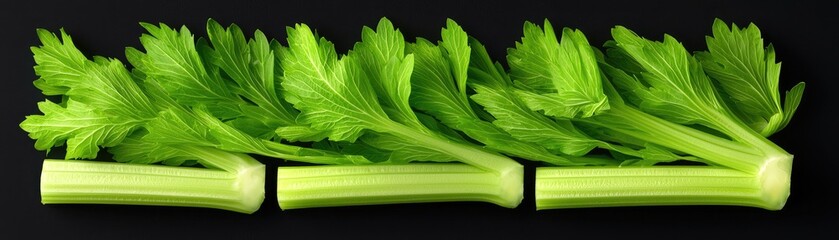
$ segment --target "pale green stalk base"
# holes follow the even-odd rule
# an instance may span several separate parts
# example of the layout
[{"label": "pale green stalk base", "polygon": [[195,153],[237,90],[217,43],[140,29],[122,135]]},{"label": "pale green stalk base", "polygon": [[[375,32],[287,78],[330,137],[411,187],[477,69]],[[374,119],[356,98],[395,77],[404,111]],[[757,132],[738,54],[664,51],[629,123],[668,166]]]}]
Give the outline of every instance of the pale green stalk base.
[{"label": "pale green stalk base", "polygon": [[546,209],[625,206],[680,205],[727,205],[756,207],[772,210],[780,210],[784,205],[789,194],[790,184],[789,165],[784,168],[783,164],[768,165],[767,170],[757,175],[720,167],[700,166],[613,167],[551,167],[537,168],[535,189],[536,207],[540,210]]},{"label": "pale green stalk base", "polygon": [[200,168],[134,164],[72,160],[48,160],[44,161],[41,178],[41,195],[43,204],[105,204],[198,207],[214,208],[244,213],[252,213],[260,207],[264,199],[265,166],[261,164],[254,164],[239,167],[236,172]]},{"label": "pale green stalk base", "polygon": [[509,208],[515,208],[522,200],[523,171],[511,172],[501,177],[496,173],[483,170],[466,164],[446,163],[419,163],[403,165],[372,165],[280,167],[278,171],[277,196],[280,207],[285,210],[290,209],[321,207],[410,203],[468,201],[488,202]]}]

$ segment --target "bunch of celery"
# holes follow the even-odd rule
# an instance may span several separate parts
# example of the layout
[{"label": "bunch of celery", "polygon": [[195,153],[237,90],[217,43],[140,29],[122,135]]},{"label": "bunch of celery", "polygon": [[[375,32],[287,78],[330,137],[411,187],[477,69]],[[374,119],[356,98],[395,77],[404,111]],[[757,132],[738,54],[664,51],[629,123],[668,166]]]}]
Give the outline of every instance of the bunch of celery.
[{"label": "bunch of celery", "polygon": [[[734,25],[730,28],[718,19],[713,26],[713,36],[707,38],[708,52],[690,53],[671,36],[666,35],[663,42],[646,40],[621,25],[612,29],[613,40],[606,43],[606,54],[591,46],[581,31],[564,28],[558,40],[549,22],[545,20],[544,29],[530,23],[525,24],[523,39],[508,51],[509,79],[498,64],[494,68],[484,56],[485,64],[474,66],[476,81],[474,99],[497,118],[494,123],[520,139],[529,139],[535,144],[550,144],[544,133],[555,125],[573,125],[595,139],[615,143],[638,150],[641,155],[627,155],[625,151],[609,150],[616,159],[625,159],[619,167],[550,167],[536,169],[536,203],[538,209],[605,206],[690,204],[742,205],[776,210],[782,208],[789,194],[792,156],[765,137],[783,128],[790,120],[801,99],[804,84],[800,83],[787,93],[782,107],[778,91],[779,69],[772,46],[765,48],[758,29],[754,25],[741,29]],[[499,106],[498,102],[512,102],[543,115],[533,116],[512,112],[510,107]],[[696,161],[705,166],[652,166],[674,160]],[[522,119],[538,120],[543,124],[523,125]],[[577,138],[578,143],[589,139]]]},{"label": "bunch of celery", "polygon": [[[523,167],[512,158],[537,161],[557,166],[537,168],[536,200],[538,209],[579,207],[680,204],[728,204],[780,209],[788,196],[792,156],[765,138],[786,126],[800,101],[803,83],[788,92],[782,108],[778,91],[779,68],[771,46],[764,49],[757,27],[730,28],[720,21],[714,23],[714,36],[708,38],[709,51],[692,55],[668,35],[663,43],[646,40],[622,27],[615,27],[605,55],[590,45],[581,31],[565,28],[559,40],[546,20],[544,29],[526,22],[523,39],[508,54],[509,71],[491,59],[482,45],[449,19],[437,43],[421,38],[411,43],[384,17],[375,29],[363,27],[361,40],[346,54],[338,54],[333,45],[301,23],[287,29],[287,47],[257,30],[249,40],[235,24],[226,28],[211,19],[207,24],[207,37],[196,40],[186,26],[176,30],[166,25],[141,24],[148,32],[140,37],[143,50],[128,47],[125,54],[133,69],[114,59],[84,56],[62,30],[61,38],[44,30],[37,31],[43,45],[32,48],[37,66],[35,86],[61,102],[46,100],[38,105],[43,114],[29,116],[21,125],[35,141],[39,151],[66,145],[66,159],[96,159],[99,148],[107,148],[120,163],[70,160],[45,160],[41,188],[44,203],[101,203],[209,207],[249,213],[258,209],[264,197],[264,166],[248,154],[307,163],[313,165],[278,168],[277,198],[282,209],[352,205],[454,201],[483,201],[514,209],[523,198]],[[678,160],[696,161],[704,166],[657,166]]]}]

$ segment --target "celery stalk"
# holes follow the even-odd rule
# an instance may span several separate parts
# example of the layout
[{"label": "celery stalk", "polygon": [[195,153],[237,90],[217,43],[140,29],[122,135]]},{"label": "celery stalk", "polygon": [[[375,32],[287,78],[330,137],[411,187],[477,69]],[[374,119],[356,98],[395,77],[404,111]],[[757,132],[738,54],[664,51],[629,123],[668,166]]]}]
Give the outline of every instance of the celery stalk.
[{"label": "celery stalk", "polygon": [[105,204],[173,206],[214,208],[245,213],[253,213],[259,208],[264,198],[265,167],[254,160],[238,168],[235,172],[213,169],[156,165],[147,165],[75,160],[66,160],[46,159],[43,165],[40,189],[43,204]]},{"label": "celery stalk", "polygon": [[725,205],[757,207],[772,210],[780,210],[789,194],[789,181],[783,193],[768,192],[762,179],[756,178],[751,174],[727,168],[708,166],[658,166],[656,167],[549,167],[537,168],[535,194],[537,209],[628,206],[679,205]]},{"label": "celery stalk", "polygon": [[419,163],[402,165],[348,166],[314,166],[282,167],[278,168],[277,196],[280,207],[286,209],[338,206],[432,202],[472,201],[493,203],[508,208],[515,208],[521,202],[523,174],[519,171],[515,174],[510,174],[500,177],[495,173],[465,164],[447,163]]}]

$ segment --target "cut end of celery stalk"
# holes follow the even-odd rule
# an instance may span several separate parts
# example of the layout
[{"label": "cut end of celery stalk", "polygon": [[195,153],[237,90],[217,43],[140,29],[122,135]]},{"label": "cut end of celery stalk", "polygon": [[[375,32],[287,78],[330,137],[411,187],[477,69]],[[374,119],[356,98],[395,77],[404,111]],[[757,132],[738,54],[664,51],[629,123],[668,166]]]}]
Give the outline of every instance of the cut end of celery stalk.
[{"label": "cut end of celery stalk", "polygon": [[41,195],[43,204],[102,204],[201,207],[220,209],[244,213],[254,213],[260,206],[264,199],[265,166],[261,164],[250,164],[241,168],[236,172],[228,172],[220,170],[199,168],[150,165],[72,160],[55,160],[49,159],[44,161],[41,177]]},{"label": "cut end of celery stalk", "polygon": [[790,194],[792,161],[793,157],[792,155],[782,155],[770,158],[769,160],[765,162],[758,174],[759,181],[762,187],[763,198],[765,199],[766,204],[765,208],[769,210],[781,210],[784,206]]},{"label": "cut end of celery stalk", "polygon": [[523,182],[524,174],[523,170],[523,166],[517,165],[519,166],[508,169],[508,171],[502,172],[499,180],[501,187],[501,195],[499,196],[504,196],[498,204],[498,205],[503,206],[509,208],[514,208],[520,204],[523,199],[523,191],[524,193]]},{"label": "cut end of celery stalk", "polygon": [[519,168],[500,174],[486,171],[466,164],[444,163],[418,163],[403,165],[371,165],[282,167],[278,168],[277,197],[280,208],[284,210],[305,208],[412,203],[469,201],[486,202],[509,208],[514,208],[519,205],[523,197],[523,169]]},{"label": "cut end of celery stalk", "polygon": [[252,213],[259,209],[265,198],[265,183],[266,169],[264,164],[257,164],[241,170],[237,174],[238,176],[236,185],[239,193],[241,197],[241,203],[240,208],[242,213]]}]

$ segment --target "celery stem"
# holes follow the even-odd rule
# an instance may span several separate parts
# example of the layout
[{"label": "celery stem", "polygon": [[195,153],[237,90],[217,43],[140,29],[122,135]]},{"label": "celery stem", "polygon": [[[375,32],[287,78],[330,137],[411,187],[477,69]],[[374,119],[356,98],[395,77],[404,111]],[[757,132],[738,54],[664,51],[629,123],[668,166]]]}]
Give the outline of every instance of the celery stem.
[{"label": "celery stem", "polygon": [[367,165],[345,166],[341,165],[321,166],[283,167],[278,168],[277,196],[280,207],[286,209],[338,206],[433,202],[470,201],[488,202],[509,208],[515,208],[521,200],[521,192],[509,191],[509,183],[516,183],[521,187],[522,175],[509,175],[504,177],[469,165],[456,163],[418,163],[401,165]]},{"label": "celery stem", "polygon": [[189,167],[182,167],[74,160],[60,160],[48,159],[44,161],[41,177],[41,195],[43,204],[106,204],[199,207],[213,208],[251,214],[259,208],[264,198],[264,184],[265,168],[262,163],[240,168],[235,173],[221,170]]},{"label": "celery stem", "polygon": [[732,169],[709,166],[657,166],[655,167],[549,167],[537,168],[535,194],[537,209],[625,206],[679,205],[726,205],[758,207],[771,210],[777,210],[783,207],[786,197],[779,198],[771,194],[766,194],[766,187],[764,181],[752,174]]}]

